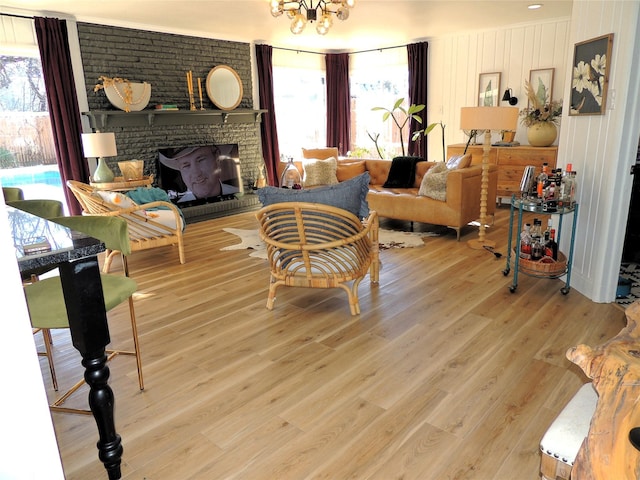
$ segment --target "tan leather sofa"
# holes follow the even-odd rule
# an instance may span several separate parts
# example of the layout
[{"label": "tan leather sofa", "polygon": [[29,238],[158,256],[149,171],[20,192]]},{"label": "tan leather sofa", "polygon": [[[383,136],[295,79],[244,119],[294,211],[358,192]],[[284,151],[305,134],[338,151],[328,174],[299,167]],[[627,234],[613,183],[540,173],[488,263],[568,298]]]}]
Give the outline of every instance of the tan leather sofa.
[{"label": "tan leather sofa", "polygon": [[[436,162],[417,162],[416,167],[416,174],[413,188],[384,188],[383,185],[387,179],[392,162],[391,160],[365,159],[365,169],[369,172],[370,178],[369,192],[367,198],[369,208],[376,211],[379,217],[446,226],[456,231],[457,240],[460,240],[461,228],[480,218],[481,165],[472,165],[468,167],[450,171],[447,177],[446,194],[446,201],[436,200],[432,198],[418,195],[422,180],[428,169],[434,166]],[[489,178],[487,199],[495,199],[497,194],[498,166],[489,164]],[[325,159],[336,154],[338,149],[328,148],[310,150],[303,150],[303,158],[312,158]],[[338,178],[340,178],[340,166],[362,161],[362,159],[340,159],[338,163]],[[495,213],[496,201],[487,200],[487,215],[492,217]],[[303,175],[303,166],[301,160],[293,162]],[[278,175],[284,167],[283,162],[278,168]]]},{"label": "tan leather sofa", "polygon": [[[391,164],[391,160],[365,160],[366,169],[370,175],[370,185],[367,199],[370,209],[374,210],[382,217],[446,226],[455,230],[459,241],[461,228],[480,217],[481,166],[477,165],[450,171],[447,177],[446,201],[441,201],[417,194],[426,171],[433,166],[435,162],[419,162],[416,166],[416,176],[413,188],[384,188]],[[489,165],[488,199],[496,199],[498,170],[496,165]],[[494,201],[487,201],[487,215],[494,215],[496,205]]]}]

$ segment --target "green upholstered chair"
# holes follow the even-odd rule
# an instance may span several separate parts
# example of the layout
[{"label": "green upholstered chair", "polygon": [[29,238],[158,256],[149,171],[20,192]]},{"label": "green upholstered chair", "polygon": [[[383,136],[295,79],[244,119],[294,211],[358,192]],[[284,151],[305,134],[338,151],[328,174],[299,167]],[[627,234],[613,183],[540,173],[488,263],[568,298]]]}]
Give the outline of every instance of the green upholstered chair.
[{"label": "green upholstered chair", "polygon": [[7,205],[43,218],[48,219],[55,217],[60,217],[64,215],[63,205],[60,201],[48,199],[31,199],[27,200],[21,199],[17,200],[7,201]]},{"label": "green upholstered chair", "polygon": [[[128,299],[134,345],[134,351],[107,350],[108,360],[119,354],[136,356],[140,391],[144,389],[140,351],[135,314],[132,296],[137,290],[137,283],[128,276],[128,269],[126,265],[126,255],[130,253],[128,230],[126,220],[116,217],[76,216],[51,218],[50,220],[103,241],[107,248],[120,251],[123,255],[124,275],[116,274],[102,274],[101,277],[105,303],[105,308],[107,312]],[[61,281],[59,277],[52,277],[24,285],[32,326],[47,331],[54,329],[69,328]],[[83,384],[85,380],[81,380],[57,400],[50,405],[52,411],[71,413],[90,414],[90,410],[83,410],[61,407],[65,400]],[[51,355],[49,361],[54,387],[57,391],[57,384]]]},{"label": "green upholstered chair", "polygon": [[6,203],[7,202],[19,200],[23,200],[24,198],[23,192],[20,188],[12,187],[2,187],[3,195]]}]

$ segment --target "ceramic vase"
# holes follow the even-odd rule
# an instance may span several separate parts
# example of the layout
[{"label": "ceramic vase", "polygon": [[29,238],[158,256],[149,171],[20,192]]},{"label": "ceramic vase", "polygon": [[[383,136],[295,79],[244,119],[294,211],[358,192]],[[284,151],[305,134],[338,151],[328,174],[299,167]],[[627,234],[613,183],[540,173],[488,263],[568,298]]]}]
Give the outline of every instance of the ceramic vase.
[{"label": "ceramic vase", "polygon": [[115,176],[113,172],[109,167],[105,159],[101,157],[98,160],[98,165],[93,175],[92,179],[94,183],[106,183],[113,182]]},{"label": "ceramic vase", "polygon": [[555,124],[551,122],[538,122],[529,127],[528,126],[527,134],[529,145],[537,147],[546,147],[552,145],[557,136],[557,128]]}]

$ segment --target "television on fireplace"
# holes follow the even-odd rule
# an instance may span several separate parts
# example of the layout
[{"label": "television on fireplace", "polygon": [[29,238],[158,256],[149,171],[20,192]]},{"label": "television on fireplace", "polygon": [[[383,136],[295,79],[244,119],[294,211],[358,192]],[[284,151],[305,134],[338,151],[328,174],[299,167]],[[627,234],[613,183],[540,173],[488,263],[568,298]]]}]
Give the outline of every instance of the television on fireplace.
[{"label": "television on fireplace", "polygon": [[191,206],[233,199],[239,194],[243,194],[243,190],[238,149],[238,144],[206,144],[159,148],[157,167],[159,186],[167,192],[172,202],[180,207]]}]

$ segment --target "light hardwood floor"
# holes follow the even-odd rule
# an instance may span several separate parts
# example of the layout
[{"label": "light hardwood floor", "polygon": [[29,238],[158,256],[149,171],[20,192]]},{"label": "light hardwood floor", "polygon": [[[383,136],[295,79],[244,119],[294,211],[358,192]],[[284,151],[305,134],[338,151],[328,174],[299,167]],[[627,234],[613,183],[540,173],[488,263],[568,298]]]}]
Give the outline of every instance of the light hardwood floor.
[{"label": "light hardwood floor", "polygon": [[[564,357],[566,349],[581,342],[594,346],[615,335],[625,326],[624,311],[614,304],[595,304],[573,289],[567,296],[560,294],[561,281],[521,276],[516,293],[508,292],[512,276],[504,277],[505,258],[468,248],[465,241],[478,236],[475,226],[464,229],[461,243],[450,230],[443,236],[425,238],[425,248],[383,250],[380,284],[372,287],[366,278],[359,287],[362,314],[352,318],[343,290],[279,289],[274,311],[265,309],[268,281],[266,261],[249,257],[248,251],[220,251],[221,247],[239,242],[237,237],[222,231],[222,227],[257,228],[252,212],[189,225],[185,234],[186,265],[179,265],[175,248],[167,247],[136,253],[130,257],[131,276],[139,282],[136,304],[146,390],[138,391],[134,359],[121,356],[110,363],[112,387],[116,396],[116,427],[124,442],[123,478],[140,480],[235,479],[402,479],[427,480],[458,479],[538,479],[539,455],[538,443],[545,430],[587,377]],[[54,413],[53,418],[67,480],[106,479],[105,471],[97,458],[95,422],[89,417]],[[53,334],[61,389],[80,375],[81,367],[66,332]],[[126,304],[109,314],[113,345],[131,344]],[[508,208],[501,207],[488,234],[504,254],[506,247]],[[87,402],[84,389],[70,401],[79,406]],[[53,395],[44,358],[41,363],[45,385]],[[403,222],[383,222],[386,228],[408,227]]]}]

